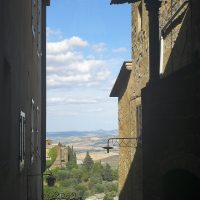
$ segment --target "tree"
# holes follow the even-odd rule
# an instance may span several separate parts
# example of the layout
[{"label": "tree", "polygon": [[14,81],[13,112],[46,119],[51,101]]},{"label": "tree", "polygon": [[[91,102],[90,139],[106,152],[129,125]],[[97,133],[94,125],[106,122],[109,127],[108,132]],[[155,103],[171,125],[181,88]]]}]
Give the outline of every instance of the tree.
[{"label": "tree", "polygon": [[112,169],[113,180],[118,180],[118,169],[114,169],[113,171]]},{"label": "tree", "polygon": [[62,181],[63,180],[71,178],[70,177],[70,173],[68,171],[64,170],[60,170],[56,173],[56,177],[57,181]]},{"label": "tree", "polygon": [[113,181],[113,175],[111,167],[109,164],[106,164],[106,165],[103,170],[102,175],[103,180],[106,181]]},{"label": "tree", "polygon": [[101,176],[103,169],[103,164],[102,166],[101,161],[97,162],[95,162],[93,168],[93,174],[100,174]]},{"label": "tree", "polygon": [[77,161],[76,154],[73,149],[73,145],[72,147],[68,146],[68,161],[67,166],[69,169],[76,168],[77,168]]},{"label": "tree", "polygon": [[53,162],[56,160],[58,153],[58,146],[56,146],[50,149],[48,154],[51,159],[52,163]]},{"label": "tree", "polygon": [[84,158],[83,165],[87,170],[93,169],[92,168],[94,164],[94,161],[93,160],[89,154],[89,153],[87,150],[86,157]]},{"label": "tree", "polygon": [[51,167],[51,166],[55,161],[57,157],[58,153],[58,146],[55,146],[49,150],[48,155],[50,158],[50,160],[47,160],[46,163],[46,169]]}]

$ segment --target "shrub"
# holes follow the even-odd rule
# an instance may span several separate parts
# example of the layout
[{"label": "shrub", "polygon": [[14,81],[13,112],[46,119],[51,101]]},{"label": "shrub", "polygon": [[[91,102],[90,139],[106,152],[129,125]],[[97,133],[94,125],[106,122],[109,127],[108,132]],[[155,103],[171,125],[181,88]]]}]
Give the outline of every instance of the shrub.
[{"label": "shrub", "polygon": [[93,165],[94,165],[94,161],[93,160],[89,154],[89,151],[88,153],[87,151],[86,156],[83,161],[83,166],[88,170],[92,169]]},{"label": "shrub", "polygon": [[105,164],[107,165],[103,168],[102,176],[103,180],[108,181],[113,181],[113,177],[112,170],[109,164]]},{"label": "shrub", "polygon": [[63,187],[73,187],[77,184],[77,180],[72,178],[70,179],[66,179],[60,182],[60,185]]},{"label": "shrub", "polygon": [[76,179],[80,182],[81,179],[83,174],[82,170],[77,168],[73,168],[71,171],[71,177],[75,178]]},{"label": "shrub", "polygon": [[55,198],[60,192],[59,188],[55,187],[44,187],[44,200],[47,200]]},{"label": "shrub", "polygon": [[104,196],[104,200],[113,200],[116,195],[116,192],[113,191],[111,192],[106,193],[105,198]]},{"label": "shrub", "polygon": [[63,180],[71,178],[70,177],[70,173],[66,170],[60,170],[56,173],[56,177],[58,181],[63,181]]},{"label": "shrub", "polygon": [[107,182],[106,184],[105,182],[105,191],[108,192],[113,192],[111,191],[117,192],[118,190],[118,184],[116,183],[111,182]]},{"label": "shrub", "polygon": [[104,191],[104,186],[102,184],[98,183],[97,184],[93,186],[93,191],[94,189],[95,193],[103,193]]}]

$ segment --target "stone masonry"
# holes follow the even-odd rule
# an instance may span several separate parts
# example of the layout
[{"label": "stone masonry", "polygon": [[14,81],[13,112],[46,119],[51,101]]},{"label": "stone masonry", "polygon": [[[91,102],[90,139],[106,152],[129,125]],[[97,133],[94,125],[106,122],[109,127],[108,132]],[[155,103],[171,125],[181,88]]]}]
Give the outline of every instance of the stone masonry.
[{"label": "stone masonry", "polygon": [[[194,190],[200,183],[198,165],[199,167],[199,151],[197,147],[200,141],[198,132],[199,128],[197,120],[199,117],[199,103],[199,80],[198,76],[199,72],[200,44],[199,34],[200,30],[200,21],[199,12],[200,4],[198,0],[185,1],[183,0],[168,0],[160,2],[144,0],[140,0],[132,2],[132,61],[123,63],[120,73],[111,92],[111,97],[118,97],[119,103],[119,137],[138,137],[141,128],[142,136],[142,140],[134,140],[136,148],[125,147],[121,147],[119,151],[119,199],[123,200],[160,199],[193,199],[192,194],[199,194],[198,190]],[[149,44],[151,44],[160,38],[160,58],[152,52],[153,50]],[[181,182],[175,177],[179,177],[187,184],[187,178],[194,182],[186,187],[188,190],[181,189]],[[155,30],[157,25],[154,21],[157,16],[159,20],[159,38],[155,37],[150,30]],[[149,58],[159,59],[159,66],[150,66]],[[155,12],[158,5],[160,6],[158,15],[152,13],[151,8]],[[152,72],[160,74],[160,77],[150,76]],[[130,1],[118,1],[113,0],[112,3],[122,3]],[[142,114],[142,128],[139,122],[138,117],[140,118]],[[172,192],[173,188],[177,188],[177,193]],[[143,112],[138,114],[138,106],[140,106],[139,112]],[[151,27],[148,26],[151,18]],[[158,62],[153,60],[155,65]],[[186,198],[189,194],[191,198]],[[131,62],[132,67],[128,66]],[[149,29],[154,26],[155,29]],[[149,79],[155,77],[158,79]],[[153,68],[157,69],[152,71]]]}]

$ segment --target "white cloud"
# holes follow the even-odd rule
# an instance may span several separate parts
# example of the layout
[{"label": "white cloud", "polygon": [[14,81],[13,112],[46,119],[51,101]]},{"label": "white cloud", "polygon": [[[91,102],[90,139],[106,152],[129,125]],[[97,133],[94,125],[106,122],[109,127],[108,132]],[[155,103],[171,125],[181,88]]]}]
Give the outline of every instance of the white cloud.
[{"label": "white cloud", "polygon": [[106,44],[104,43],[99,43],[92,46],[92,47],[94,51],[100,53],[106,51]]},{"label": "white cloud", "polygon": [[49,97],[47,101],[47,105],[50,106],[64,105],[71,104],[95,104],[99,102],[100,101],[99,99],[89,98],[78,98],[62,97]]},{"label": "white cloud", "polygon": [[[90,54],[86,55],[85,50],[91,47],[93,49],[94,46],[90,46],[88,42],[78,37],[74,37],[64,39],[64,40],[56,42],[47,42],[47,82],[48,88],[54,88],[70,86],[72,87],[83,86],[89,87],[99,85],[100,82],[108,79],[111,73],[108,68],[109,60],[103,59]],[[100,43],[102,47],[106,45],[104,43]],[[99,44],[96,45],[99,46]]]},{"label": "white cloud", "polygon": [[123,47],[119,47],[121,48],[117,48],[113,49],[113,52],[116,53],[122,53],[127,51],[127,49]]},{"label": "white cloud", "polygon": [[57,87],[55,86],[65,86],[70,85],[74,83],[78,83],[89,82],[90,78],[91,80],[91,75],[89,74],[83,74],[77,75],[79,74],[70,75],[66,76],[68,75],[61,75],[53,74],[49,76],[47,76],[47,82],[49,87],[53,86]]},{"label": "white cloud", "polygon": [[77,116],[81,114],[77,112],[63,110],[59,110],[57,109],[56,111],[52,110],[49,108],[48,109],[48,114],[52,116]]},{"label": "white cloud", "polygon": [[101,108],[96,108],[92,109],[89,109],[88,112],[101,112],[105,109]]},{"label": "white cloud", "polygon": [[48,42],[47,45],[47,53],[49,54],[56,53],[61,54],[59,53],[66,52],[67,50],[74,49],[76,47],[84,47],[88,46],[88,45],[87,41],[85,41],[78,37],[74,36],[68,39],[65,39],[61,41],[55,42]]},{"label": "white cloud", "polygon": [[104,80],[110,75],[110,71],[108,70],[103,70],[105,71],[101,71],[97,72],[96,77],[97,80]]},{"label": "white cloud", "polygon": [[52,36],[54,36],[58,39],[62,39],[63,37],[63,33],[58,29],[53,29],[49,27],[47,27],[46,30],[47,40]]}]

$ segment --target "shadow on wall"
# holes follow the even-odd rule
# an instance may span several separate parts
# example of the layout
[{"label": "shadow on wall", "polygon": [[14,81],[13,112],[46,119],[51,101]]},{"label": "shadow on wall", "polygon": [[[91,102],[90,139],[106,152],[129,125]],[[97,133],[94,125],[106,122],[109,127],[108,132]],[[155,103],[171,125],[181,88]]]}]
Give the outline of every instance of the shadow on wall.
[{"label": "shadow on wall", "polygon": [[[172,49],[168,60],[166,65],[164,75],[166,75],[170,74],[188,64],[191,60],[192,54],[191,49],[192,51],[191,44],[192,46],[191,40],[192,42],[191,33],[191,23],[190,25],[191,19],[190,21],[191,15],[191,11],[189,8],[187,12],[182,14],[179,18],[183,18],[173,22],[178,26],[181,22],[182,20],[182,24],[180,29],[178,33],[175,32],[177,31],[174,24],[173,24],[168,28],[171,30],[168,30],[168,37],[172,37],[170,38],[176,37],[175,34],[177,34],[177,37],[175,41],[171,41],[171,49]],[[173,44],[174,42],[174,46]]]},{"label": "shadow on wall", "polygon": [[119,199],[122,200],[132,200],[130,199],[138,200],[142,200],[142,148],[141,144],[138,144],[137,148],[136,146],[136,149],[133,160],[131,164],[130,169],[123,187],[119,195]]},{"label": "shadow on wall", "polygon": [[9,166],[10,164],[10,156],[11,150],[9,149],[13,148],[13,145],[11,145],[11,133],[10,135],[11,129],[10,123],[11,115],[11,68],[9,64],[6,60],[4,60],[2,69],[0,70],[1,74],[0,79],[1,80],[0,85],[1,85],[0,89],[0,93],[1,97],[0,104],[1,108],[0,109],[1,117],[0,115],[0,120],[2,123],[0,125],[1,133],[0,148],[0,156],[1,160],[0,164],[1,178],[0,184],[5,185],[10,168]]},{"label": "shadow on wall", "polygon": [[161,199],[164,200],[186,200],[190,199],[191,200],[200,199],[200,192],[199,187],[200,189],[200,180],[198,177],[186,170],[180,169],[175,169],[166,173],[163,178],[162,183],[162,194]]},{"label": "shadow on wall", "polygon": [[[168,28],[165,33],[164,37],[171,37],[171,40],[177,34],[177,35],[177,37],[175,41],[171,41],[171,52],[167,61],[164,73],[164,75],[166,75],[170,74],[191,63],[192,58],[193,60],[197,60],[200,56],[200,48],[197,44],[199,43],[197,41],[194,45],[194,41],[196,40],[197,35],[199,35],[200,28],[199,15],[195,13],[198,7],[199,8],[200,7],[200,3],[194,0],[191,2],[194,2],[188,6],[190,7],[190,8],[176,19]],[[176,26],[179,26],[180,23],[181,27],[178,33],[177,33],[176,32]]]}]

